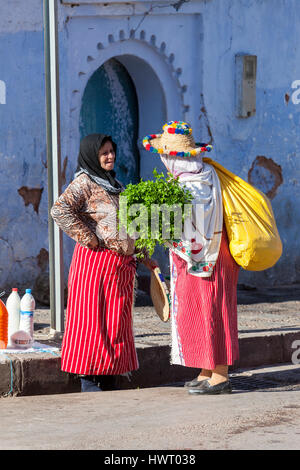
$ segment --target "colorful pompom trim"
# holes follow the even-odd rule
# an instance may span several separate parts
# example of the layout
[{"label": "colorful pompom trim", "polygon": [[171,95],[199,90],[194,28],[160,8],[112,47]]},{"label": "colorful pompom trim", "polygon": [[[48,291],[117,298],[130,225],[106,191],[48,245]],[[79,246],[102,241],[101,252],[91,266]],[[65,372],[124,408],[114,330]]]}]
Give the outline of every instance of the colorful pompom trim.
[{"label": "colorful pompom trim", "polygon": [[169,122],[163,126],[163,130],[166,131],[171,134],[175,134],[190,135],[192,132],[192,130],[187,123],[180,121],[171,121]]},{"label": "colorful pompom trim", "polygon": [[[188,152],[184,152],[170,151],[168,152],[161,148],[157,148],[153,146],[151,141],[157,138],[160,138],[162,134],[152,134],[146,136],[143,140],[143,145],[147,151],[154,153],[163,154],[167,154],[171,156],[188,157],[195,156],[203,152],[208,152],[212,150],[212,146],[204,143],[200,143],[198,147]],[[170,121],[163,126],[164,133],[175,134],[188,135],[192,135],[192,129],[188,123],[181,121]]]},{"label": "colorful pompom trim", "polygon": [[211,145],[200,143],[201,146],[196,149],[192,150],[188,152],[180,152],[174,151],[166,152],[164,149],[160,148],[156,148],[151,145],[151,140],[161,137],[161,134],[155,134],[157,135],[152,134],[147,136],[143,139],[143,145],[146,150],[151,152],[154,153],[163,154],[167,154],[171,156],[185,157],[189,157],[198,155],[200,153],[204,152],[208,152],[212,150],[212,146]]}]

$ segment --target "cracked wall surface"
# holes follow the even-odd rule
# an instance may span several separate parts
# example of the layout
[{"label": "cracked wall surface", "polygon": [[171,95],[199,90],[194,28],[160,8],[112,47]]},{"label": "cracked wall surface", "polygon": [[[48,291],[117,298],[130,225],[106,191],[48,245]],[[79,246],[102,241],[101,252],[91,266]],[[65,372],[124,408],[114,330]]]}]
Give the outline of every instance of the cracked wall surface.
[{"label": "cracked wall surface", "polygon": [[[211,157],[266,193],[270,198],[283,244],[283,256],[274,268],[260,273],[241,272],[239,281],[256,286],[300,282],[300,244],[298,233],[300,222],[300,164],[299,105],[293,104],[291,83],[300,78],[300,48],[291,45],[297,44],[300,30],[300,3],[296,0],[290,0],[288,10],[285,0],[277,0],[275,10],[269,0],[191,1],[115,2],[77,1],[78,7],[66,1],[59,3],[59,23],[61,103],[62,177],[63,189],[71,182],[76,165],[79,142],[79,118],[82,95],[88,79],[103,62],[115,55],[122,57],[139,91],[139,98],[143,100],[139,140],[149,132],[159,132],[163,123],[159,121],[166,112],[166,120],[181,119],[191,123],[196,140],[210,142],[213,146]],[[25,7],[21,0],[12,0],[1,5],[0,30],[0,63],[6,65],[0,69],[0,81],[5,84],[5,104],[0,104],[0,287],[6,290],[16,286],[22,288],[44,285],[48,270],[48,210],[43,40],[43,21],[42,0],[28,0]],[[235,57],[237,53],[257,54],[256,114],[246,120],[235,117]],[[73,241],[64,236],[64,266],[66,279],[74,245]],[[150,175],[157,162],[141,149],[143,177]],[[139,87],[151,86],[151,68],[160,87],[159,93],[143,93]],[[161,257],[165,272],[169,260]],[[143,80],[143,59],[145,59],[145,76]],[[171,109],[179,115],[168,114]]]}]

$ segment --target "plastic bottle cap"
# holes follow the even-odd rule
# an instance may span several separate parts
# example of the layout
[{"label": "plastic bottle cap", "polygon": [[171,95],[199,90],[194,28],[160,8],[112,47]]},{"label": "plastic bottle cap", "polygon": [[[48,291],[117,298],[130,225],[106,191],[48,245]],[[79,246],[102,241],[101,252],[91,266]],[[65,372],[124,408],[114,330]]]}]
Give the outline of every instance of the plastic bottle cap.
[{"label": "plastic bottle cap", "polygon": [[12,288],[12,291],[18,291],[18,288]]},{"label": "plastic bottle cap", "polygon": [[26,289],[26,293],[32,294],[31,293],[31,289]]}]

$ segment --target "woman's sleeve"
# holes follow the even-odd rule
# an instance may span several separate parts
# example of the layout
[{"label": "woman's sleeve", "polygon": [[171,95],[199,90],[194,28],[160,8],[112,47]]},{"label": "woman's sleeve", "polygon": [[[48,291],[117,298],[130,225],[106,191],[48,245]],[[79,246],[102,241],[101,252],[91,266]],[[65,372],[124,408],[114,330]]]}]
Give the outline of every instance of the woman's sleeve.
[{"label": "woman's sleeve", "polygon": [[97,236],[101,238],[104,242],[106,247],[113,250],[125,255],[133,255],[135,246],[135,240],[130,237],[127,233],[121,232],[119,231],[118,224],[117,208],[112,204],[102,203],[104,204],[99,205],[99,211],[103,213],[104,217],[98,222],[97,229]]},{"label": "woman's sleeve", "polygon": [[66,234],[77,242],[84,246],[89,246],[89,243],[95,236],[93,232],[84,222],[80,216],[80,212],[84,210],[85,206],[90,194],[90,189],[86,175],[80,175],[79,177],[75,178],[57,200],[51,209],[51,215],[54,220],[61,230],[63,230]]}]

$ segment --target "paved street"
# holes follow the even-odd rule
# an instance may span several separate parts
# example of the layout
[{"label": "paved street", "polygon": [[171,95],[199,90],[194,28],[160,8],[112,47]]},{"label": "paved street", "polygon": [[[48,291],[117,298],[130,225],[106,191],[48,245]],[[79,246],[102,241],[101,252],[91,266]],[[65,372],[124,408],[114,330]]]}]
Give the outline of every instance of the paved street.
[{"label": "paved street", "polygon": [[94,393],[5,398],[0,399],[1,428],[6,430],[0,436],[0,449],[57,449],[86,450],[99,449],[107,451],[103,455],[111,455],[110,450],[156,450],[247,449],[300,449],[300,378],[298,366],[283,365],[233,374],[234,394],[219,396],[190,396],[182,386],[168,386],[155,388],[113,391]]}]

